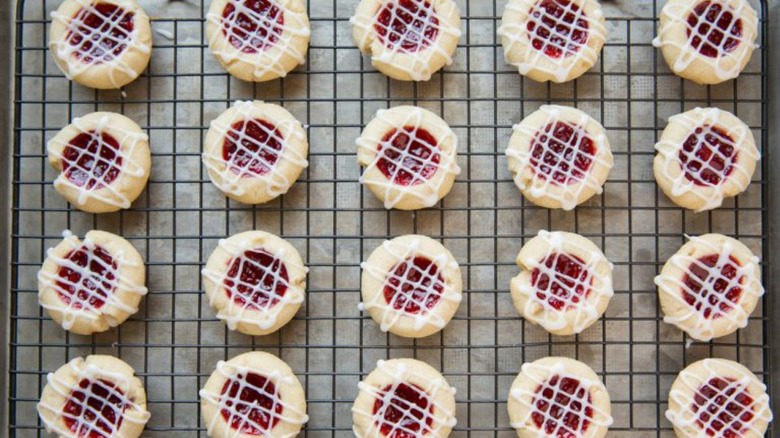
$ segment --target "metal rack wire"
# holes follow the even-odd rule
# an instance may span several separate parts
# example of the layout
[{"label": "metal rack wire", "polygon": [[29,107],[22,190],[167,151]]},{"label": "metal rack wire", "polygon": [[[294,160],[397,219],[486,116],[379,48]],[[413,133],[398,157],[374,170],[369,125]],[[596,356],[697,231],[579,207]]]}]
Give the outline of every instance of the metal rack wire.
[{"label": "metal rack wire", "polygon": [[[615,436],[672,436],[670,425],[663,417],[668,387],[682,366],[708,355],[738,360],[769,381],[767,296],[744,331],[710,343],[688,345],[684,335],[661,321],[652,278],[688,235],[714,231],[736,236],[760,254],[767,255],[767,158],[763,161],[748,192],[714,212],[694,215],[671,204],[656,186],[650,170],[654,145],[669,116],[693,106],[715,105],[734,111],[752,127],[763,154],[768,143],[767,82],[767,2],[753,3],[760,13],[760,47],[740,79],[717,87],[699,87],[673,76],[650,43],[662,1],[604,1],[610,37],[597,66],[582,78],[567,85],[538,84],[523,78],[505,64],[496,35],[504,0],[460,1],[464,33],[453,65],[427,83],[411,84],[393,82],[374,70],[352,44],[348,20],[357,0],[307,1],[313,33],[307,63],[283,80],[251,85],[228,78],[209,53],[202,28],[207,0],[139,1],[153,19],[155,46],[149,70],[122,92],[88,90],[67,81],[56,68],[47,49],[49,12],[59,5],[59,0],[18,0],[16,16],[10,357],[8,435],[23,437],[45,435],[34,408],[48,373],[75,356],[97,353],[113,354],[132,364],[146,386],[152,418],[144,436],[204,436],[197,393],[218,361],[248,350],[270,351],[288,362],[305,385],[311,419],[302,436],[351,436],[351,404],[357,393],[357,382],[384,357],[416,357],[441,370],[458,392],[456,437],[513,436],[504,406],[509,385],[523,362],[547,355],[565,355],[585,361],[603,378],[612,396]],[[130,240],[146,259],[149,292],[139,312],[116,330],[88,337],[65,334],[37,305],[36,271],[64,228],[82,235],[92,227],[114,232]],[[511,181],[503,154],[513,125],[540,105],[551,102],[578,106],[605,124],[617,162],[601,196],[569,213],[538,208],[523,199]],[[267,205],[249,206],[229,202],[211,185],[200,162],[200,148],[210,120],[236,99],[256,98],[281,103],[308,126],[312,164],[288,195]],[[359,186],[354,140],[376,109],[411,102],[443,115],[460,138],[459,161],[463,169],[451,194],[434,208],[415,213],[384,210],[371,194]],[[247,229],[261,229],[282,235],[298,248],[310,269],[307,301],[292,323],[274,335],[253,338],[231,333],[218,322],[203,297],[199,272],[218,239]],[[438,239],[453,252],[464,273],[465,298],[454,320],[442,333],[417,341],[382,334],[374,323],[358,312],[360,263],[384,238],[415,232]],[[517,252],[540,228],[576,231],[594,240],[615,265],[616,293],[604,318],[576,337],[553,337],[516,316],[507,290]],[[97,216],[74,211],[52,189],[54,173],[46,161],[46,142],[73,117],[98,109],[122,112],[137,121],[150,135],[154,167],[147,190],[128,212]]]}]

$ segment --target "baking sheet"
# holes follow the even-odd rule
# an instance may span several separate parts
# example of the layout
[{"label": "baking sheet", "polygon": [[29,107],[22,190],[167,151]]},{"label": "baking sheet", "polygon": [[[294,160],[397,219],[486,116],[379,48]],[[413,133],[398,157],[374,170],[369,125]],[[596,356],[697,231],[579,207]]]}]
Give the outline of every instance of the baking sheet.
[{"label": "baking sheet", "polygon": [[[132,365],[145,383],[152,417],[143,436],[204,437],[197,394],[218,361],[252,349],[273,352],[289,363],[305,386],[311,419],[302,436],[351,436],[351,407],[359,381],[383,357],[416,357],[441,370],[458,392],[456,437],[515,436],[508,424],[505,403],[509,386],[523,362],[553,354],[579,358],[602,376],[613,400],[613,436],[674,436],[663,416],[669,386],[683,365],[710,356],[736,359],[763,377],[768,353],[767,323],[760,305],[747,328],[712,343],[687,345],[681,332],[660,320],[652,278],[684,241],[684,234],[719,232],[737,237],[759,255],[766,246],[765,161],[746,192],[717,211],[695,215],[677,208],[657,188],[652,173],[653,146],[669,116],[697,106],[717,106],[734,112],[752,127],[761,151],[766,144],[765,90],[765,23],[758,39],[763,45],[738,80],[710,88],[683,81],[671,74],[651,41],[661,1],[604,1],[610,38],[596,67],[575,83],[552,85],[525,80],[505,64],[495,33],[505,1],[459,1],[464,32],[453,65],[427,83],[410,84],[392,81],[375,71],[354,46],[348,21],[357,0],[308,1],[313,33],[307,63],[282,81],[253,85],[229,78],[208,52],[202,27],[208,1],[139,1],[153,20],[154,52],[148,72],[121,92],[91,90],[67,82],[45,49],[49,14],[60,0],[28,0],[19,4],[17,34],[15,194],[9,410],[11,433],[23,437],[43,435],[34,409],[47,374],[73,357],[95,353],[117,355]],[[69,335],[46,317],[37,304],[35,275],[48,248],[58,243],[65,228],[81,235],[94,228],[121,234],[136,246],[147,262],[149,292],[138,313],[116,330],[89,337]],[[572,212],[548,211],[526,202],[512,182],[503,154],[513,124],[546,102],[577,106],[605,124],[616,160],[603,194]],[[210,183],[200,160],[201,143],[209,122],[237,99],[255,98],[282,104],[308,126],[312,163],[286,197],[255,208],[229,201]],[[354,140],[378,108],[415,103],[443,116],[458,134],[461,172],[450,195],[436,208],[415,212],[387,211],[360,183]],[[228,331],[215,317],[202,293],[199,271],[220,238],[250,229],[260,229],[282,235],[300,251],[309,268],[307,301],[292,322],[276,334],[253,338]],[[358,311],[360,264],[383,239],[409,233],[425,234],[442,241],[462,265],[465,298],[452,322],[442,333],[417,341],[386,335]],[[513,260],[524,242],[542,229],[574,231],[593,239],[615,265],[615,294],[603,319],[577,337],[552,336],[517,317],[508,292],[509,279],[518,272]],[[132,118],[148,131],[153,157],[149,187],[128,212],[95,216],[72,210],[50,185],[56,175],[46,161],[45,142],[72,118],[95,110],[118,111]]]}]

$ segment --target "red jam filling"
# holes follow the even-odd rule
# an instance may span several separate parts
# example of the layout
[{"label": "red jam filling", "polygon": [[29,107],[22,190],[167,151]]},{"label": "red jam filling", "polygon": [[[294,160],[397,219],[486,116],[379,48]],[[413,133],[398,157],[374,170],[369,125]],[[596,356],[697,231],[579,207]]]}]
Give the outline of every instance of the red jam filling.
[{"label": "red jam filling", "polygon": [[251,54],[266,50],[274,46],[283,32],[284,18],[284,13],[274,0],[244,0],[238,8],[230,1],[225,7],[222,14],[222,31],[232,45],[241,52]]},{"label": "red jam filling", "polygon": [[729,256],[729,261],[721,266],[717,266],[721,257],[716,253],[699,258],[696,262],[690,264],[683,280],[685,287],[682,292],[683,297],[687,304],[693,307],[707,318],[717,318],[723,316],[734,308],[742,293],[741,284],[745,281],[743,276],[735,282],[740,264],[734,257]]},{"label": "red jam filling", "polygon": [[590,424],[593,417],[593,411],[590,393],[581,385],[579,380],[567,377],[561,378],[557,375],[553,375],[544,385],[538,387],[533,403],[535,409],[531,416],[537,428],[544,431],[548,436],[554,435],[560,438],[575,438],[583,436]]},{"label": "red jam filling", "polygon": [[531,275],[531,283],[536,289],[536,295],[539,300],[548,302],[548,304],[558,311],[571,309],[583,299],[587,298],[591,290],[590,285],[592,279],[587,283],[589,274],[585,262],[576,256],[569,254],[553,253],[543,260],[542,264],[549,269],[554,269],[555,273],[554,278],[538,268],[534,268]]},{"label": "red jam filling", "polygon": [[[64,258],[82,269],[76,270],[66,266],[61,266],[58,271],[56,284],[60,299],[71,307],[77,309],[81,309],[86,305],[93,309],[100,309],[105,303],[109,294],[113,292],[115,285],[117,264],[109,253],[99,246],[92,249],[83,246],[79,249],[72,251]],[[89,270],[89,275],[83,275],[83,270]],[[75,296],[75,302],[71,303]]]},{"label": "red jam filling", "polygon": [[234,258],[230,263],[224,283],[227,295],[237,304],[248,309],[261,311],[269,309],[278,304],[288,288],[288,274],[284,262],[262,249],[246,250],[242,256]]},{"label": "red jam filling", "polygon": [[69,44],[77,48],[72,55],[84,63],[100,64],[110,62],[127,48],[130,35],[134,27],[134,13],[126,11],[117,5],[105,3],[97,3],[96,5],[80,9],[71,21],[77,25],[77,29],[69,31],[66,37]]},{"label": "red jam filling", "polygon": [[439,271],[438,266],[429,259],[421,256],[417,256],[399,263],[393,268],[392,273],[388,276],[387,283],[383,290],[384,297],[387,303],[392,305],[394,309],[413,314],[424,312],[434,307],[440,301],[444,287],[444,281]]},{"label": "red jam filling", "polygon": [[437,37],[439,32],[439,22],[434,9],[428,1],[416,0],[399,0],[387,2],[379,14],[374,25],[374,29],[380,40],[387,48],[394,49],[400,46],[404,51],[414,53],[424,49],[431,45]]},{"label": "red jam filling", "polygon": [[705,56],[710,57],[719,57],[721,52],[731,53],[740,45],[742,33],[742,20],[735,17],[730,8],[717,1],[706,0],[697,4],[687,19],[687,34],[692,46]]},{"label": "red jam filling", "polygon": [[715,437],[734,438],[741,438],[754,417],[752,406],[754,401],[742,385],[734,385],[734,379],[714,377],[705,384],[699,387],[694,397],[691,407],[694,413],[699,415],[696,420],[699,427],[705,428],[707,435]]},{"label": "red jam filling", "polygon": [[231,171],[242,176],[263,175],[270,171],[278,160],[283,146],[282,137],[275,126],[263,120],[255,119],[247,121],[240,121],[233,124],[227,134],[223,146],[223,158],[230,166]]},{"label": "red jam filling", "polygon": [[124,398],[124,393],[111,382],[104,380],[92,380],[84,378],[79,383],[79,388],[73,390],[63,408],[63,420],[68,430],[79,437],[90,438],[108,438],[114,436],[114,432],[120,428],[123,420],[123,413],[129,405]]},{"label": "red jam filling", "polygon": [[71,139],[62,154],[62,165],[65,176],[74,184],[87,190],[98,190],[112,183],[119,176],[123,162],[123,157],[119,154],[120,146],[118,141],[112,136],[104,132],[99,134],[94,131],[82,133]]},{"label": "red jam filling", "polygon": [[221,391],[222,401],[226,407],[221,410],[221,414],[224,420],[229,423],[231,427],[241,433],[256,436],[265,435],[278,424],[283,412],[283,405],[278,399],[277,391],[274,384],[264,376],[250,372],[244,377],[241,373],[226,382]]},{"label": "red jam filling", "polygon": [[719,127],[709,126],[699,127],[687,137],[678,155],[683,167],[687,179],[700,186],[711,186],[719,184],[732,173],[738,158],[734,145],[734,141],[730,135]]},{"label": "red jam filling", "polygon": [[388,438],[416,438],[422,435],[426,435],[430,432],[433,421],[433,404],[429,399],[427,393],[417,385],[402,383],[395,387],[388,406],[385,406],[384,398],[389,391],[393,390],[393,385],[389,385],[380,391],[375,401],[373,411],[374,417],[383,409],[383,414],[380,419],[376,421],[382,435]]},{"label": "red jam filling", "polygon": [[431,133],[424,129],[407,126],[400,130],[392,130],[385,135],[377,148],[382,157],[377,161],[377,166],[384,176],[395,183],[403,186],[418,185],[431,178],[437,171],[440,160],[440,156],[437,151],[437,140]]},{"label": "red jam filling", "polygon": [[532,7],[526,27],[533,47],[551,58],[557,58],[573,56],[581,47],[587,43],[589,32],[589,26],[585,12],[580,10],[578,5],[568,0],[542,0]]},{"label": "red jam filling", "polygon": [[531,146],[531,157],[530,162],[536,174],[545,179],[561,185],[575,184],[585,179],[587,174],[593,163],[597,150],[596,146],[590,137],[584,134],[582,130],[566,122],[551,123],[537,133]]}]

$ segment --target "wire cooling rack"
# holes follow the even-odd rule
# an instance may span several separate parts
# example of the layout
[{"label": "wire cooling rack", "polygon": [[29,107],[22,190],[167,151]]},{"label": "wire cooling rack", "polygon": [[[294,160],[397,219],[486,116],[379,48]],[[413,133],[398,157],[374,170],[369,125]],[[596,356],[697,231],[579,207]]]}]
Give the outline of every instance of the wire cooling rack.
[{"label": "wire cooling rack", "polygon": [[[251,85],[229,78],[208,52],[203,30],[207,0],[139,1],[153,19],[154,51],[148,71],[122,91],[92,91],[65,80],[47,50],[49,14],[60,1],[19,0],[15,25],[14,116],[8,418],[9,436],[45,436],[34,408],[48,373],[75,356],[97,353],[116,355],[131,364],[145,384],[151,418],[144,436],[187,437],[206,435],[200,416],[198,392],[218,361],[252,349],[273,352],[289,363],[304,384],[311,418],[302,436],[351,436],[351,408],[359,380],[374,368],[377,358],[416,357],[440,369],[457,391],[457,437],[513,436],[504,406],[510,384],[523,362],[549,355],[564,355],[585,361],[602,377],[611,394],[614,418],[612,436],[673,436],[663,414],[671,381],[686,364],[709,356],[737,359],[769,383],[769,291],[745,330],[710,343],[691,343],[681,332],[661,320],[652,278],[689,235],[713,231],[735,236],[768,261],[768,101],[768,4],[751,1],[761,16],[758,50],[739,79],[714,87],[697,86],[671,75],[658,51],[651,46],[662,1],[604,1],[609,37],[598,64],[579,80],[563,85],[540,84],[523,78],[505,64],[496,34],[505,0],[459,1],[463,33],[453,64],[426,83],[399,83],[377,73],[354,46],[348,21],[358,0],[308,0],[313,33],[306,64],[283,80]],[[81,235],[94,227],[122,235],[138,248],[147,263],[149,293],[137,314],[115,330],[88,337],[66,334],[39,309],[35,276],[48,248],[58,243],[64,228]],[[605,124],[616,161],[603,194],[571,212],[545,210],[526,202],[512,183],[504,155],[512,125],[546,102],[579,107]],[[248,206],[229,201],[209,182],[199,156],[208,123],[235,100],[252,98],[281,103],[308,126],[311,165],[287,195],[266,205]],[[463,169],[450,195],[436,207],[418,212],[387,211],[358,182],[355,139],[378,108],[415,103],[444,116],[459,137],[459,163]],[[307,300],[294,320],[276,334],[253,338],[229,332],[207,307],[199,272],[219,238],[249,229],[261,229],[284,236],[301,252],[309,268]],[[752,127],[764,158],[747,192],[714,211],[696,215],[676,207],[658,190],[652,175],[653,146],[669,116],[697,106],[718,106],[734,112]],[[416,232],[441,240],[461,264],[466,298],[444,332],[416,341],[383,334],[373,322],[358,311],[360,264],[383,239]],[[513,260],[523,243],[544,228],[582,233],[598,244],[614,264],[616,293],[604,317],[578,337],[553,337],[516,316],[508,291],[509,279],[518,272]],[[52,188],[55,173],[47,164],[45,143],[72,118],[96,110],[119,111],[137,121],[149,133],[154,165],[147,190],[129,211],[97,216],[74,211]]]}]

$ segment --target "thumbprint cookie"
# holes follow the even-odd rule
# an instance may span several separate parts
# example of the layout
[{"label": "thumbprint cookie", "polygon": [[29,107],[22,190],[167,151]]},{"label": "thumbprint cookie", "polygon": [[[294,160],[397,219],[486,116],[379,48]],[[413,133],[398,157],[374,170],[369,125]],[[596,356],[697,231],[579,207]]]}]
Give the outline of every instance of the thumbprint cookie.
[{"label": "thumbprint cookie", "polygon": [[135,80],[148,65],[152,49],[152,38],[149,18],[135,0],[65,0],[56,11],[52,13],[49,47],[58,66],[69,79],[88,87],[99,89],[117,89]]},{"label": "thumbprint cookie", "polygon": [[514,126],[507,153],[509,169],[514,174],[514,182],[528,200],[541,207],[570,210],[603,191],[603,186],[613,165],[613,158],[609,142],[604,129],[597,121],[578,109],[553,105],[545,105]]},{"label": "thumbprint cookie", "polygon": [[462,299],[462,281],[459,266],[450,252],[439,243],[425,236],[417,235],[407,235],[385,241],[371,253],[367,261],[361,264],[362,272],[361,292],[363,301],[360,305],[360,309],[369,313],[382,331],[389,331],[397,335],[407,337],[424,337],[439,331],[448,323],[455,313]]},{"label": "thumbprint cookie", "polygon": [[91,213],[106,213],[128,208],[144,189],[150,174],[151,156],[147,136],[135,122],[120,114],[104,112],[95,112],[73,120],[71,124],[63,128],[47,143],[48,159],[53,167],[60,172],[54,183],[54,188],[70,203],[80,210]]},{"label": "thumbprint cookie", "polygon": [[732,238],[718,234],[707,234],[690,238],[666,263],[659,276],[655,278],[665,322],[673,324],[695,339],[705,341],[724,336],[747,326],[749,317],[764,292],[758,258],[742,243]]},{"label": "thumbprint cookie", "polygon": [[446,438],[456,424],[455,413],[455,391],[438,371],[426,363],[413,359],[378,360],[377,367],[358,385],[359,393],[352,408],[353,416],[353,432],[357,438],[387,437],[392,438],[424,438]]},{"label": "thumbprint cookie", "polygon": [[391,78],[406,81],[428,81],[432,75],[443,67],[452,63],[452,58],[461,35],[459,10],[452,0],[361,0],[354,15],[350,20],[352,24],[354,41],[363,54],[370,54],[373,66]]},{"label": "thumbprint cookie", "polygon": [[113,437],[136,438],[141,435],[151,415],[147,410],[145,392],[141,382],[134,374],[132,367],[123,361],[114,357],[102,355],[92,355],[85,358],[75,358],[46,377],[47,382],[37,406],[39,416],[46,430],[57,435],[61,438],[109,438]]},{"label": "thumbprint cookie", "polygon": [[365,128],[356,142],[358,147],[358,163],[365,168],[360,179],[388,209],[414,210],[433,206],[442,198],[448,194],[460,169],[457,163],[457,138],[446,122],[433,113],[423,108],[411,106],[401,106],[378,111],[376,116]]},{"label": "thumbprint cookie", "polygon": [[736,196],[747,189],[761,155],[756,146],[752,132],[748,126],[731,113],[717,108],[698,108],[670,117],[669,122],[655,148],[657,152],[654,161],[654,174],[657,182],[666,195],[677,205],[698,212],[714,209],[721,206],[725,198]]},{"label": "thumbprint cookie", "polygon": [[310,26],[303,0],[213,0],[206,18],[206,34],[211,52],[222,66],[232,75],[242,80],[254,82],[262,82],[284,77],[297,66],[304,63],[310,36]]},{"label": "thumbprint cookie", "polygon": [[274,332],[290,321],[304,300],[306,275],[308,271],[296,249],[286,241],[272,234],[261,231],[247,231],[219,241],[218,245],[209,258],[206,266],[202,271],[203,281],[210,306],[216,311],[217,317],[225,323],[229,329],[250,335],[263,335]]},{"label": "thumbprint cookie", "polygon": [[308,165],[308,141],[301,123],[283,107],[258,101],[238,101],[213,121],[205,138],[203,162],[211,180],[225,195],[237,201],[249,204],[265,203],[287,192]]},{"label": "thumbprint cookie", "polygon": [[522,317],[541,326],[550,333],[561,335],[568,335],[580,333],[596,321],[604,312],[613,294],[612,265],[606,258],[602,251],[591,241],[577,234],[565,232],[550,232],[543,230],[524,245],[518,255],[516,261],[522,272],[511,280],[510,288],[515,307]]},{"label": "thumbprint cookie", "polygon": [[598,0],[510,0],[507,4],[502,17],[502,23],[498,30],[506,61],[517,68],[519,73],[539,82],[552,81],[558,83],[566,82],[578,78],[595,64],[605,42],[607,33],[604,15]]},{"label": "thumbprint cookie", "polygon": [[758,20],[756,11],[749,5],[747,0],[668,0],[661,11],[658,35],[653,41],[653,45],[661,48],[663,56],[672,71],[682,77],[703,85],[720,83],[737,77],[747,65],[756,46]]}]

